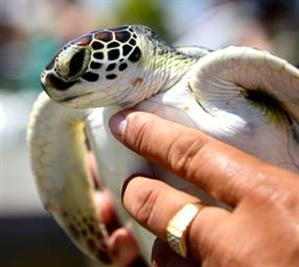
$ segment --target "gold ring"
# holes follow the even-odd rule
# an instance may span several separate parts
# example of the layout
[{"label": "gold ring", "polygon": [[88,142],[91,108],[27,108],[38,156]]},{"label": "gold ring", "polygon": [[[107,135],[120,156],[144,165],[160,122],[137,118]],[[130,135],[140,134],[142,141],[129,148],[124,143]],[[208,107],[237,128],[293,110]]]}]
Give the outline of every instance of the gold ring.
[{"label": "gold ring", "polygon": [[186,238],[189,227],[192,222],[198,213],[204,206],[200,201],[195,203],[188,203],[183,206],[172,218],[169,222],[167,228],[167,240],[169,247],[173,250],[179,255],[184,258],[186,258],[187,254]]}]

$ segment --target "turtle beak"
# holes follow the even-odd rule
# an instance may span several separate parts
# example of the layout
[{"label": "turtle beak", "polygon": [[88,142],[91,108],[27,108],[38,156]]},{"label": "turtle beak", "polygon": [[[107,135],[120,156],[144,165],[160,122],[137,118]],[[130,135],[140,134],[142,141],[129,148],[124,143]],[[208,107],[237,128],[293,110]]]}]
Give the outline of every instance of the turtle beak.
[{"label": "turtle beak", "polygon": [[78,82],[76,81],[65,81],[59,77],[52,73],[45,73],[44,76],[42,75],[41,81],[43,89],[48,93],[52,93],[50,91],[54,90],[59,91],[64,91],[68,89],[76,83]]},{"label": "turtle beak", "polygon": [[41,74],[41,75],[40,79],[42,88],[48,95],[46,80],[45,76],[46,77],[47,75],[45,69]]}]

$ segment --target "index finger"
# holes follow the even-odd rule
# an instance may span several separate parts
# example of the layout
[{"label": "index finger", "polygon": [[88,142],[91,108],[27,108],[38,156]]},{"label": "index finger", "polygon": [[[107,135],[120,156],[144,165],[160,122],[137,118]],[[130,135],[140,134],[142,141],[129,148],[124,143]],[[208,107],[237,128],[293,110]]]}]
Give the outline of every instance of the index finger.
[{"label": "index finger", "polygon": [[[152,114],[148,113],[133,111],[126,111],[114,115],[110,120],[110,127],[113,134],[117,138],[129,148],[148,159],[160,164],[184,179],[200,187],[217,198],[231,205],[235,205],[254,188],[258,186],[267,178],[273,176],[273,170],[269,176],[269,169],[273,168],[268,166],[261,161],[239,150],[208,136],[200,131],[188,128],[160,118]],[[277,173],[281,174],[284,170],[277,168]]]}]

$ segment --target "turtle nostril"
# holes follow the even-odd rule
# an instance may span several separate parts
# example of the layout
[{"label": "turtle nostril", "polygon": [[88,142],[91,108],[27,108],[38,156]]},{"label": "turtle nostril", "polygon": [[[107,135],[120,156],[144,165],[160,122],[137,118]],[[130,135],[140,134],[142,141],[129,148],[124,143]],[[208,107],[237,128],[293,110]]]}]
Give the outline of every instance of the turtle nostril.
[{"label": "turtle nostril", "polygon": [[77,74],[81,71],[83,66],[85,55],[85,49],[82,49],[75,54],[74,54],[70,61],[69,66],[69,74],[68,72],[69,77],[75,76]]},{"label": "turtle nostril", "polygon": [[55,55],[47,65],[45,68],[47,70],[49,70],[53,68],[55,63],[56,56]]}]

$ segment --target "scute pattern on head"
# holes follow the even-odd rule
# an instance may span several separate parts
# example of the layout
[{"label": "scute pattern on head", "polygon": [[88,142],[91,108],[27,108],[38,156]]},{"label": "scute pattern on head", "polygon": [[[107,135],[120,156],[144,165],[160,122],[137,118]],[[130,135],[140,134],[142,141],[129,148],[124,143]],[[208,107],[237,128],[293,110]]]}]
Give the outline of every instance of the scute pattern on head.
[{"label": "scute pattern on head", "polygon": [[[112,80],[117,78],[117,72],[111,73],[113,71],[125,71],[128,67],[128,63],[134,63],[138,62],[141,56],[141,51],[137,44],[137,35],[132,31],[131,26],[119,26],[121,27],[107,29],[99,32],[94,32],[94,38],[91,44],[91,48],[93,49],[92,54],[91,62],[89,66],[93,70],[97,69],[95,64],[101,64],[101,66],[105,65],[105,71],[109,72],[108,74],[103,76],[108,80]],[[123,62],[125,60],[128,62]]]},{"label": "scute pattern on head", "polygon": [[116,64],[114,63],[112,63],[108,65],[106,69],[106,71],[111,71],[115,69]]},{"label": "scute pattern on head", "polygon": [[95,33],[94,38],[104,42],[108,42],[112,40],[113,37],[112,32],[108,31],[101,31],[97,33]]},{"label": "scute pattern on head", "polygon": [[82,76],[82,78],[86,80],[87,81],[94,82],[98,80],[99,78],[99,74],[92,72],[85,72]]},{"label": "scute pattern on head", "polygon": [[100,42],[94,41],[92,44],[92,48],[96,50],[104,48],[104,44]]},{"label": "scute pattern on head", "polygon": [[111,60],[116,60],[119,56],[120,54],[119,49],[111,49],[113,50],[109,50],[108,53],[108,59]]},{"label": "scute pattern on head", "polygon": [[101,80],[109,83],[119,77],[120,73],[128,72],[130,65],[136,64],[140,59],[142,55],[138,38],[139,28],[135,26],[121,26],[119,27],[106,29],[92,32],[76,38],[67,43],[53,58],[47,66],[43,77],[50,76],[51,83],[54,85],[54,89],[60,90],[66,90],[72,87],[73,84],[86,82],[91,83]]},{"label": "scute pattern on head", "polygon": [[92,55],[97,59],[104,59],[104,54],[101,52],[97,52]]},{"label": "scute pattern on head", "polygon": [[106,79],[107,79],[111,80],[116,78],[117,77],[116,74],[108,74],[107,76],[106,74]]},{"label": "scute pattern on head", "polygon": [[81,36],[77,38],[70,42],[72,44],[80,45],[84,46],[89,45],[92,40],[92,36],[90,34],[86,34],[86,35]]},{"label": "scute pattern on head", "polygon": [[134,51],[131,53],[128,59],[132,62],[136,62],[139,61],[139,60],[141,56],[141,52],[138,46],[136,47],[135,47]]},{"label": "scute pattern on head", "polygon": [[102,64],[100,63],[95,62],[91,62],[89,66],[91,69],[98,69],[102,67]]},{"label": "scute pattern on head", "polygon": [[127,44],[126,43],[123,47],[122,51],[123,53],[122,52],[123,56],[124,56],[128,55],[132,49],[133,47]]},{"label": "scute pattern on head", "polygon": [[112,42],[108,44],[107,47],[108,48],[112,48],[120,46],[120,43],[116,42]]},{"label": "scute pattern on head", "polygon": [[119,32],[115,32],[115,34],[116,40],[117,40],[121,42],[125,42],[129,40],[131,36],[130,32],[126,31],[117,31]]},{"label": "scute pattern on head", "polygon": [[122,71],[126,69],[128,65],[126,64],[128,63],[121,63],[119,66],[119,71]]}]

